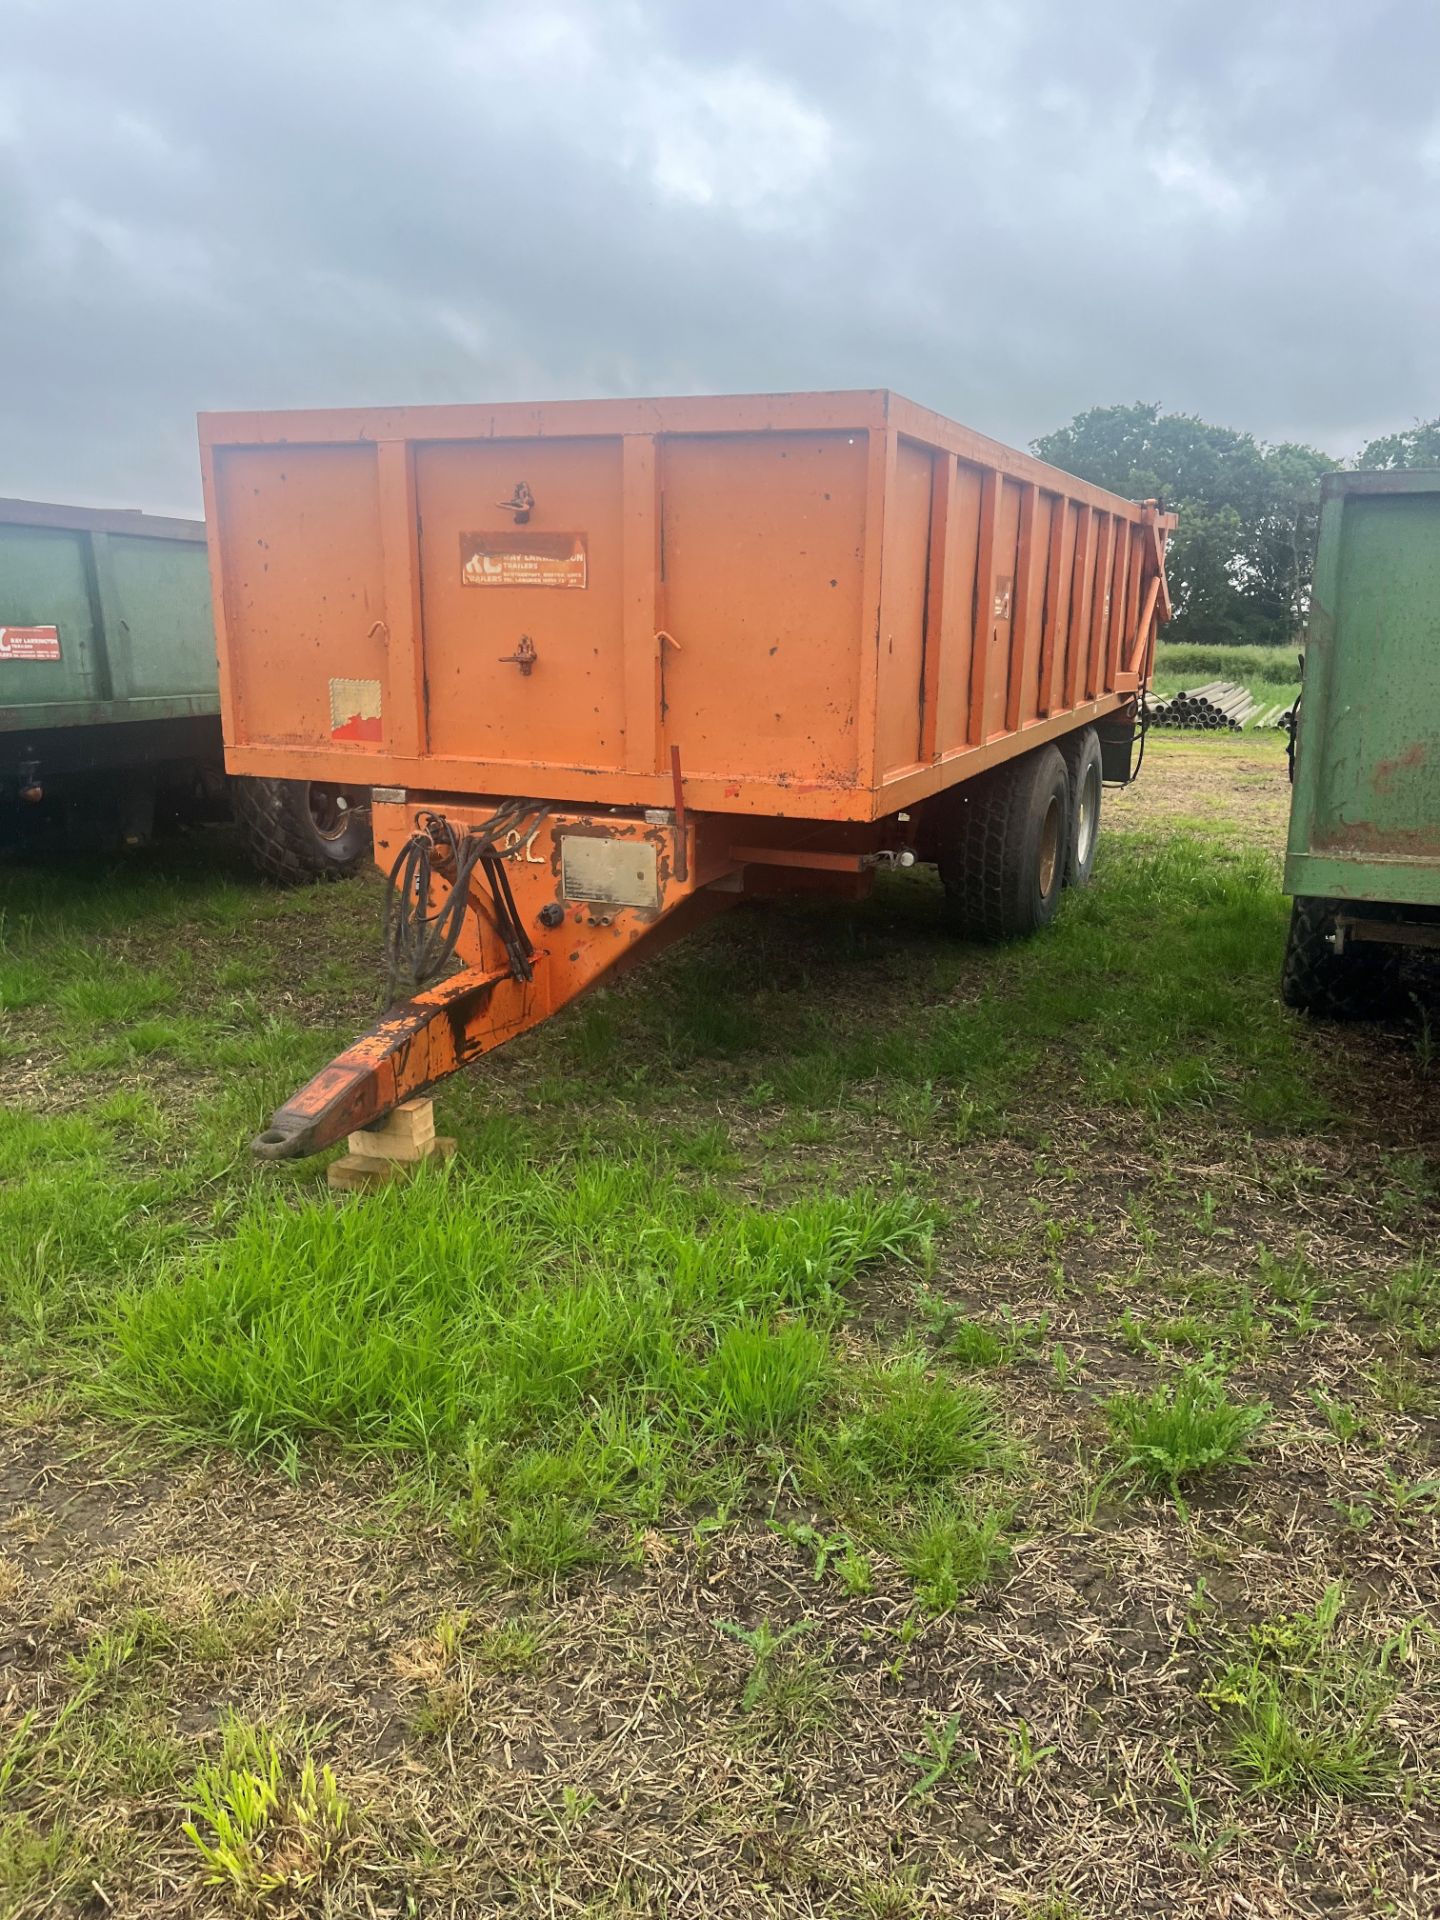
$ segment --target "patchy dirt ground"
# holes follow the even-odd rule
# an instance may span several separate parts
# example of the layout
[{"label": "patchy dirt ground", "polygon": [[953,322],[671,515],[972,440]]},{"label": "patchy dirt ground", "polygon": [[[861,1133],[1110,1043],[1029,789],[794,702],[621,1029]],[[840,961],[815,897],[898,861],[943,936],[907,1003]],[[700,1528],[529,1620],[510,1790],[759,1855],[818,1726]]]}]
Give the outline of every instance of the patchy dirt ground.
[{"label": "patchy dirt ground", "polygon": [[1152,832],[1159,824],[1222,832],[1283,853],[1290,799],[1283,733],[1270,733],[1167,738],[1152,731],[1146,744],[1151,763],[1132,787],[1106,795],[1107,827],[1112,830]]},{"label": "patchy dirt ground", "polygon": [[[1013,1511],[1011,1554],[949,1612],[926,1612],[897,1565],[836,1537],[782,1466],[757,1500],[663,1518],[610,1570],[525,1586],[460,1556],[446,1514],[407,1497],[403,1476],[321,1447],[278,1467],[163,1446],[155,1434],[94,1421],[81,1410],[85,1368],[33,1341],[5,1361],[0,1431],[0,1915],[170,1916],[247,1911],[358,1916],[1030,1916],[1424,1916],[1440,1911],[1435,1630],[1440,1624],[1440,1406],[1426,1277],[1437,1217],[1432,1081],[1412,1034],[1334,1035],[1338,1121],[1250,1131],[1202,1107],[1152,1116],[1022,1096],[995,1126],[972,1127],[922,1080],[906,1100],[795,1118],[739,1080],[660,1108],[656,1125],[718,1127],[759,1191],[817,1173],[942,1194],[946,1215],[933,1272],[890,1268],[860,1284],[847,1341],[909,1343],[991,1394],[1012,1451],[995,1496]],[[1111,1447],[1105,1403],[1209,1356],[1238,1404],[1269,1410],[1245,1457],[1177,1500],[1136,1485]],[[1154,742],[1145,784],[1109,804],[1109,827],[1153,836],[1190,826],[1277,851],[1287,806],[1282,753],[1269,742]],[[96,1088],[23,1032],[8,1051],[11,1094],[79,1113]],[[272,1757],[277,1785],[249,1852],[203,1797],[215,1765],[264,1781]],[[297,949],[295,1017],[348,1019],[365,996],[354,975],[310,980]],[[88,1069],[108,1097],[165,1099],[172,1075],[123,1050]],[[517,1113],[544,1110],[547,1057],[517,1054],[493,1085]],[[1264,1784],[1242,1747],[1274,1708],[1276,1779]],[[1365,1731],[1352,1783],[1320,1766],[1347,1727]],[[999,1355],[955,1344],[973,1323],[999,1333]],[[136,1150],[163,1166],[185,1143],[161,1136]],[[891,984],[896,1019],[917,988],[902,971]],[[335,1778],[305,1786],[306,1755]]]}]

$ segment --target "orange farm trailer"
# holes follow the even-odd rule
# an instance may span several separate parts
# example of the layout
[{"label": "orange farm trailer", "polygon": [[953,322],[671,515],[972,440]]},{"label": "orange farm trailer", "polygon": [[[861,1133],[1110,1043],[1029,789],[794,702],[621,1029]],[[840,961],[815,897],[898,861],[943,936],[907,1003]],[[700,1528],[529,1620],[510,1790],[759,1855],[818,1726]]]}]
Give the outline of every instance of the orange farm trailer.
[{"label": "orange farm trailer", "polygon": [[1089,875],[1103,780],[1127,780],[1158,624],[1170,614],[1163,561],[1172,518],[1079,481],[885,391],[201,416],[200,429],[228,767],[235,774],[372,788],[375,858],[392,879],[386,935],[394,1002],[380,1020],[273,1116],[254,1149],[270,1159],[318,1152],[547,1017],[601,976],[740,899],[802,889],[855,899],[881,866],[935,860],[961,929],[990,938],[1034,931],[1053,917],[1062,883]]}]

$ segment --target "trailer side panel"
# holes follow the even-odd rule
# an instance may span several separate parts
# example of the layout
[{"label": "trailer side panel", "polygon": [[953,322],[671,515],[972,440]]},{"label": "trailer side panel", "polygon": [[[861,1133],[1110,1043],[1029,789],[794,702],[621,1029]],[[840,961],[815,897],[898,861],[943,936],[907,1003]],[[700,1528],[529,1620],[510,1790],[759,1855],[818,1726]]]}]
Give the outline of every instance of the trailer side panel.
[{"label": "trailer side panel", "polygon": [[1321,539],[1308,639],[1286,874],[1286,890],[1303,897],[1440,906],[1440,473],[1327,476],[1323,501]]}]

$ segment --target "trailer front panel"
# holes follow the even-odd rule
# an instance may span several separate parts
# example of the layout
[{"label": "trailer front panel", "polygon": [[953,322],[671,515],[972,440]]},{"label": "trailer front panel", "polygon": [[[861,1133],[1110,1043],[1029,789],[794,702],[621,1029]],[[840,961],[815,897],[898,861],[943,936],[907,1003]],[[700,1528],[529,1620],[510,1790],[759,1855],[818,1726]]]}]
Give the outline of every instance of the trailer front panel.
[{"label": "trailer front panel", "polygon": [[229,766],[235,771],[466,793],[509,793],[630,806],[668,805],[677,750],[689,805],[718,811],[851,820],[877,820],[1025,747],[1132,706],[1165,611],[1162,518],[884,392],[201,417]]}]

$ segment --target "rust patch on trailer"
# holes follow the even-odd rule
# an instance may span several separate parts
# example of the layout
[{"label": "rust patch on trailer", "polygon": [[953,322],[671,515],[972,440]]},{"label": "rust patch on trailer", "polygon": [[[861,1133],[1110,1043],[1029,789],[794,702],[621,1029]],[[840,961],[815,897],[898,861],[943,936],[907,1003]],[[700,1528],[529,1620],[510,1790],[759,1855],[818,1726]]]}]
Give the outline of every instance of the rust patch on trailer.
[{"label": "rust patch on trailer", "polygon": [[1417,741],[1400,754],[1377,762],[1371,778],[1375,792],[1387,796],[1391,791],[1397,774],[1416,769],[1426,764],[1428,757],[1428,747],[1425,742]]},{"label": "rust patch on trailer", "polygon": [[1430,826],[1408,827],[1381,825],[1368,821],[1342,821],[1315,837],[1315,850],[1329,853],[1366,855],[1382,860],[1386,858],[1428,860],[1440,858],[1440,830]]}]

